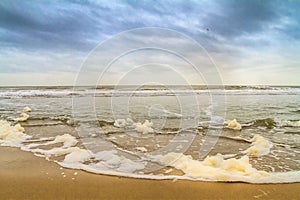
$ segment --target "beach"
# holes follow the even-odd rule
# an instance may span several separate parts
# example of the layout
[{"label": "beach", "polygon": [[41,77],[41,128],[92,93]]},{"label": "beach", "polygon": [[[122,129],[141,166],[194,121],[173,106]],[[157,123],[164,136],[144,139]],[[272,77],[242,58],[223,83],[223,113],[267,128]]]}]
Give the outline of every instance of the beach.
[{"label": "beach", "polygon": [[[90,88],[55,87],[51,88],[37,87],[1,88],[0,103],[1,107],[0,126],[0,199],[7,199],[219,199],[299,199],[299,164],[299,134],[300,130],[299,105],[300,91],[298,87],[229,87],[224,90],[217,88],[211,90],[198,86],[191,91],[179,86],[174,86],[172,94],[167,88],[148,86],[135,91],[126,87],[116,91],[109,87],[105,87],[94,90]],[[227,95],[226,107],[220,107],[222,101],[208,101],[211,94],[218,100],[224,100],[219,96]]]},{"label": "beach", "polygon": [[299,199],[300,193],[299,189],[300,183],[280,184],[260,184],[207,182],[182,180],[157,180],[137,179],[88,173],[81,170],[68,169],[62,168],[57,164],[35,156],[29,152],[23,152],[16,148],[6,147],[0,147],[0,189],[0,198],[3,199]]},{"label": "beach", "polygon": [[284,2],[255,0],[249,1],[97,1],[91,0],[69,1],[39,1],[5,0],[0,2],[0,174],[0,199],[205,199],[291,199],[300,200],[300,59],[299,55],[300,47],[300,1],[288,1]]}]

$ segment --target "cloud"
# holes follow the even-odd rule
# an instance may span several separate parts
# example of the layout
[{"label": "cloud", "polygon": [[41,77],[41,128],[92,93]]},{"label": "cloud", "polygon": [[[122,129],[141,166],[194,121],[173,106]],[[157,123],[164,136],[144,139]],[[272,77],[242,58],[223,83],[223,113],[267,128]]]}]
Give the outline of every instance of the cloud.
[{"label": "cloud", "polygon": [[66,72],[77,72],[79,68],[83,61],[82,58],[86,55],[76,52],[72,52],[72,54],[63,51],[55,52],[33,51],[35,52],[28,51],[24,51],[16,49],[11,49],[9,50],[0,50],[0,56],[1,66],[0,73],[26,73],[35,72],[33,73],[41,72],[46,73],[54,71],[59,72],[57,71]]},{"label": "cloud", "polygon": [[27,49],[37,49],[41,50],[50,48],[53,49],[68,49],[85,50],[91,47],[90,41],[98,30],[96,23],[95,14],[91,13],[91,8],[87,7],[79,7],[73,4],[59,3],[61,4],[38,1],[39,2],[17,1],[5,1],[0,3],[0,23],[2,30],[6,30],[1,35],[1,41],[5,41],[5,45],[9,47],[15,47]]},{"label": "cloud", "polygon": [[217,12],[212,13],[208,13],[205,18],[206,26],[210,28],[211,31],[215,32],[219,35],[230,38],[234,37],[239,36],[246,33],[255,33],[264,30],[267,25],[277,20],[279,16],[273,6],[271,1],[223,1],[219,3],[221,4],[216,4],[216,8]]},{"label": "cloud", "polygon": [[[220,42],[220,40],[237,40],[245,35],[263,33],[270,29],[297,37],[299,32],[296,9],[292,8],[290,13],[285,11],[288,6],[274,1],[223,1],[219,2],[193,1],[188,2],[182,1],[156,1],[154,2],[144,1],[45,1],[31,2],[16,0],[12,1],[2,1],[0,4],[0,23],[2,31],[1,39],[5,45],[17,46],[21,48],[61,48],[87,51],[100,41],[114,34],[134,28],[154,26],[174,29],[190,35],[203,43],[210,40],[206,43]],[[291,30],[290,33],[284,32],[285,29]]]},{"label": "cloud", "polygon": [[[279,57],[281,65],[296,70],[299,65],[299,57],[295,55],[300,51],[299,43],[300,37],[300,16],[299,11],[300,5],[298,1],[283,2],[279,1],[236,1],[232,0],[224,1],[185,1],[181,0],[169,1],[112,1],[97,1],[93,0],[79,1],[72,0],[58,1],[38,1],[4,0],[0,2],[0,62],[1,66],[0,73],[58,72],[76,72],[90,51],[99,44],[121,32],[135,28],[150,27],[160,27],[173,29],[189,36],[202,45],[210,54],[225,74],[239,71],[245,73],[252,68],[253,62],[258,67],[267,68],[274,65],[276,61],[271,57]],[[180,50],[194,56],[193,49],[185,49],[184,44],[178,45],[182,41],[170,35],[162,35],[155,37],[149,32],[145,32],[141,35],[134,35],[135,39],[113,46],[104,53],[108,58],[119,45],[135,46],[135,42],[144,41],[145,45],[150,44],[154,42],[180,46]]]}]

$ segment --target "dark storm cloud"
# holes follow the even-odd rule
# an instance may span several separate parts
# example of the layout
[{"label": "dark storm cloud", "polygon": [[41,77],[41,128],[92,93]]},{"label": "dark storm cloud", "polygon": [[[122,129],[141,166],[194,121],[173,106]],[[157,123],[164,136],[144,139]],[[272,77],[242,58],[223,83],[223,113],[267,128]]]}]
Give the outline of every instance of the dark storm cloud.
[{"label": "dark storm cloud", "polygon": [[89,39],[93,39],[94,33],[102,29],[97,27],[96,15],[89,7],[79,7],[74,4],[60,3],[54,3],[38,1],[39,2],[29,1],[2,1],[0,4],[0,24],[2,31],[1,36],[0,34],[1,43],[7,46],[11,46],[23,48],[49,48],[53,47],[64,48],[74,48],[80,50],[80,48],[86,48],[89,44]]},{"label": "dark storm cloud", "polygon": [[[79,50],[88,50],[102,40],[121,31],[136,28],[151,26],[170,28],[180,31],[196,38],[209,38],[212,43],[215,39],[209,35],[211,34],[229,39],[246,34],[258,33],[269,29],[271,24],[280,22],[279,20],[283,17],[282,10],[283,5],[273,1],[219,1],[215,2],[195,1],[80,1],[27,1],[15,0],[13,1],[1,1],[0,6],[0,37],[2,46],[16,46],[22,48],[69,48]],[[286,28],[291,31],[291,35],[297,37],[300,35],[296,25],[288,27],[277,27],[278,32]],[[195,34],[196,29],[202,30],[204,32]]]},{"label": "dark storm cloud", "polygon": [[267,28],[268,24],[278,21],[279,15],[271,1],[220,1],[221,4],[218,4],[217,7],[218,12],[214,13],[209,13],[204,17],[206,25],[210,30],[216,32],[216,33],[225,37],[235,37],[247,33],[254,33],[259,32]]}]

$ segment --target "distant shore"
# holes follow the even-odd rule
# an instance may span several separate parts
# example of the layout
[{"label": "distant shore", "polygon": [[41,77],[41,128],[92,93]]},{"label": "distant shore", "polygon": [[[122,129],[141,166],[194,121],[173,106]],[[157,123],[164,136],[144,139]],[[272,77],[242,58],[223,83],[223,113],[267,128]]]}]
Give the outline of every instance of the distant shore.
[{"label": "distant shore", "polygon": [[46,161],[44,158],[37,157],[28,152],[23,152],[16,148],[4,147],[0,147],[0,198],[3,199],[299,199],[300,193],[300,183],[284,184],[258,184],[236,183],[223,183],[190,181],[176,180],[178,181],[166,180],[161,181],[157,180],[136,179],[93,174],[79,170],[73,170],[62,168],[55,163]]}]

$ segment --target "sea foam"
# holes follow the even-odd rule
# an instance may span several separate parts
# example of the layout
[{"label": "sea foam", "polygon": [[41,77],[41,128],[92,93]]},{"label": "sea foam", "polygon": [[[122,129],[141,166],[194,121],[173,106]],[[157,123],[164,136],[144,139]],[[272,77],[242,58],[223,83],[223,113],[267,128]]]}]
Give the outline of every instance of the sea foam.
[{"label": "sea foam", "polygon": [[152,127],[153,126],[153,122],[150,122],[147,120],[146,119],[144,123],[137,122],[136,124],[132,119],[128,118],[126,120],[124,119],[119,119],[115,120],[114,125],[115,127],[122,128],[130,126],[133,126],[136,131],[143,134],[153,133],[154,131]]},{"label": "sea foam", "polygon": [[253,168],[249,161],[249,157],[246,155],[238,159],[236,158],[225,159],[223,155],[219,154],[215,156],[208,156],[204,161],[194,160],[190,155],[185,155],[181,153],[172,153],[174,152],[163,155],[155,156],[155,158],[158,162],[168,166],[170,166],[182,171],[186,177],[198,180],[222,181],[229,182],[240,181],[254,183],[272,183],[295,182],[300,182],[300,172],[298,171],[279,173],[272,173],[260,170]]},{"label": "sea foam", "polygon": [[29,115],[24,112],[22,113],[21,113],[19,117],[14,120],[19,121],[21,122],[26,121],[29,117]]},{"label": "sea foam", "polygon": [[[24,129],[20,124],[14,125],[5,120],[0,120],[0,146],[20,147],[22,150],[29,151],[39,156],[43,156],[47,159],[57,162],[60,166],[76,169],[80,169],[95,173],[141,178],[160,179],[186,179],[216,181],[224,181],[228,182],[239,181],[254,183],[277,183],[300,182],[300,171],[280,172],[269,172],[258,170],[251,165],[248,155],[261,156],[267,154],[272,146],[270,142],[260,135],[255,135],[251,141],[251,146],[243,152],[248,154],[239,158],[235,158],[231,156],[218,154],[213,156],[207,156],[203,161],[195,160],[192,156],[179,153],[171,152],[161,155],[152,155],[143,148],[139,147],[135,149],[145,154],[141,157],[135,156],[126,157],[124,152],[115,149],[95,152],[76,146],[79,142],[77,138],[69,134],[59,135],[55,137],[43,138],[39,140],[29,140],[30,136],[26,134]],[[146,169],[148,162],[160,164],[162,168],[168,166],[176,169],[182,171],[184,175],[163,175],[143,174],[143,170]],[[145,128],[148,132],[151,129],[152,123],[146,120],[144,124],[140,124],[140,130],[143,134]],[[42,147],[54,144],[60,144],[62,145],[43,149]]]},{"label": "sea foam", "polygon": [[267,155],[272,147],[273,146],[271,142],[270,142],[266,139],[260,135],[256,134],[250,141],[252,142],[250,147],[244,151],[243,152],[243,153],[247,153],[249,155],[258,157],[260,156]]},{"label": "sea foam", "polygon": [[5,146],[20,147],[22,142],[27,141],[25,140],[31,137],[32,136],[26,135],[28,134],[23,133],[24,129],[20,124],[12,125],[8,122],[3,120],[0,120],[0,146]]},{"label": "sea foam", "polygon": [[142,124],[140,123],[136,123],[136,127],[135,129],[136,131],[141,133],[144,134],[150,133],[154,132],[153,127],[152,129],[153,123],[148,121],[149,120],[144,120],[146,121]]},{"label": "sea foam", "polygon": [[227,126],[226,127],[230,129],[237,130],[241,130],[242,128],[241,124],[236,121],[238,120],[234,119],[232,120],[230,120],[226,122]]},{"label": "sea foam", "polygon": [[23,112],[31,112],[31,108],[27,106],[23,108]]}]

